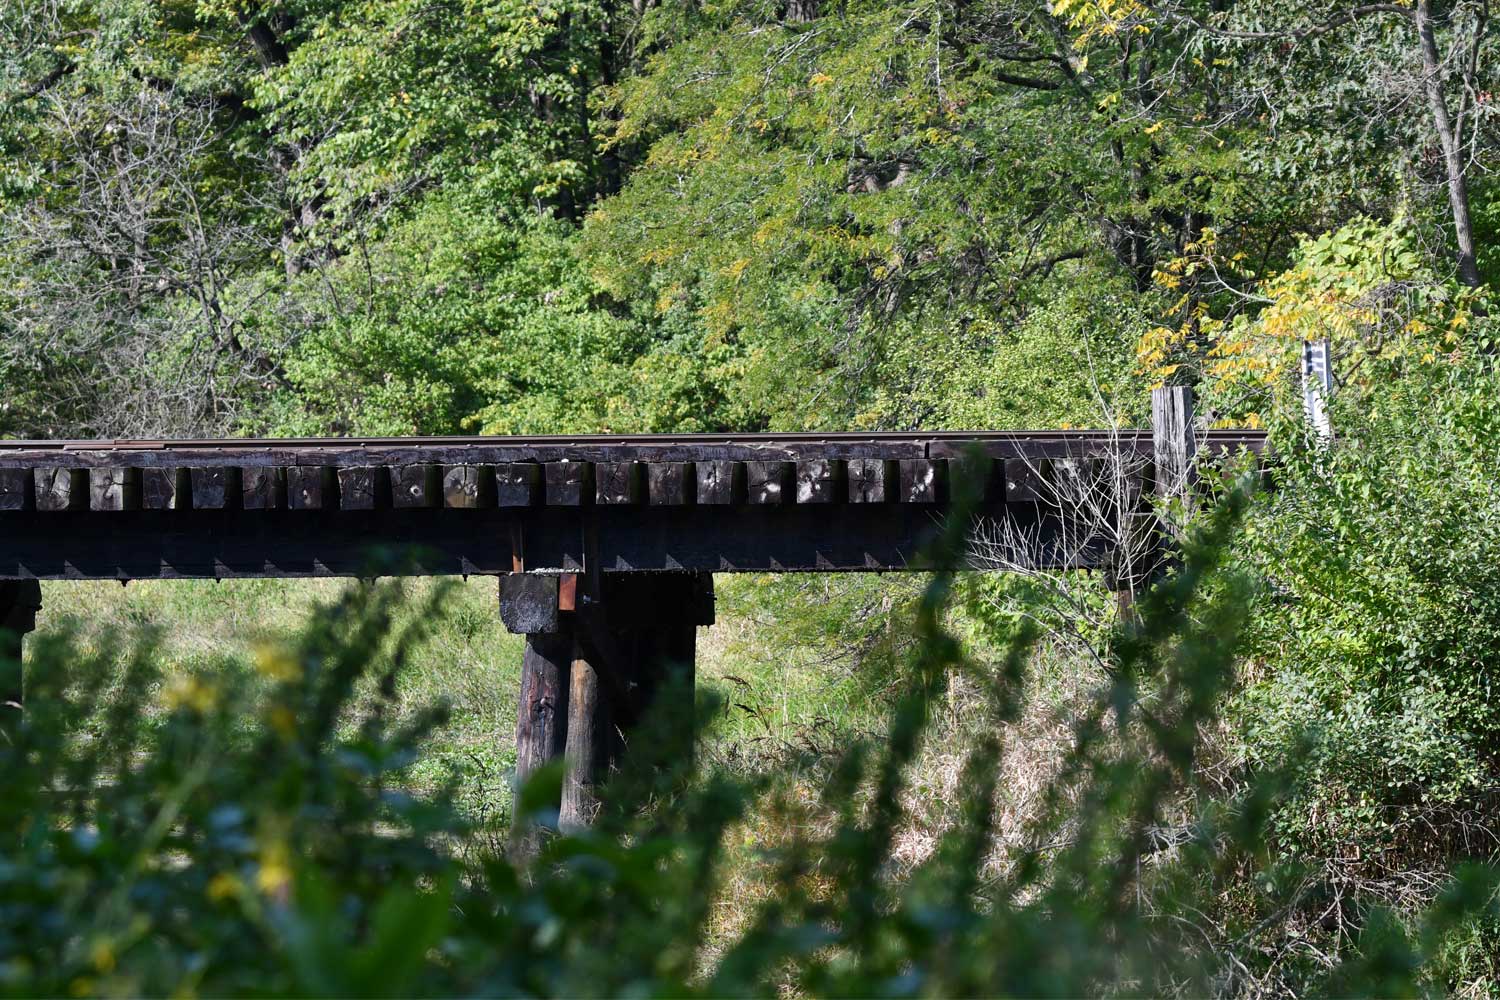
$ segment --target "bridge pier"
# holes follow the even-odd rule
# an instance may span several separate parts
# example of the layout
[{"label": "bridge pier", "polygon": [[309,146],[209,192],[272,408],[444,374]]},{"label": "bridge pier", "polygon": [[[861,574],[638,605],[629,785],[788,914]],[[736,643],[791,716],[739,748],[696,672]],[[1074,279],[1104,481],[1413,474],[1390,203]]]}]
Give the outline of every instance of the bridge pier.
[{"label": "bridge pier", "polygon": [[[693,690],[697,627],[713,623],[713,593],[710,573],[613,573],[591,579],[583,575],[511,574],[500,579],[501,618],[511,631],[527,634],[517,728],[517,789],[536,768],[561,756],[568,761],[558,806],[559,827],[572,830],[590,825],[599,809],[598,788],[611,771],[665,765],[692,755],[694,739]],[[537,847],[535,830],[519,836],[517,849],[527,854]],[[648,746],[636,745],[637,737],[652,741]]]},{"label": "bridge pier", "polygon": [[0,727],[11,721],[11,714],[20,712],[24,694],[22,665],[24,636],[35,629],[37,613],[42,606],[40,584],[35,580],[0,580]]}]

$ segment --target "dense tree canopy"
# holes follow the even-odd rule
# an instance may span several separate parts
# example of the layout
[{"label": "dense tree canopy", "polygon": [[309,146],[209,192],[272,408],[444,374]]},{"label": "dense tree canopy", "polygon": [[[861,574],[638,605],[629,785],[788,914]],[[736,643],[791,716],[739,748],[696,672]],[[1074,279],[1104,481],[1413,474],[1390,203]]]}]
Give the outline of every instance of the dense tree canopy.
[{"label": "dense tree canopy", "polygon": [[[1138,416],[1142,388],[1156,380],[1241,376],[1231,358],[1260,314],[1290,287],[1283,275],[1303,241],[1360,220],[1397,229],[1446,303],[1500,266],[1485,237],[1499,225],[1488,6],[1478,0],[1337,5],[1316,10],[1278,0],[909,0],[899,1],[513,0],[7,0],[0,12],[0,375],[8,391],[0,431],[15,434],[878,427],[1087,423]],[[1255,417],[1264,401],[1223,392],[1225,416]],[[1368,252],[1369,287],[1387,285],[1379,244]]]}]

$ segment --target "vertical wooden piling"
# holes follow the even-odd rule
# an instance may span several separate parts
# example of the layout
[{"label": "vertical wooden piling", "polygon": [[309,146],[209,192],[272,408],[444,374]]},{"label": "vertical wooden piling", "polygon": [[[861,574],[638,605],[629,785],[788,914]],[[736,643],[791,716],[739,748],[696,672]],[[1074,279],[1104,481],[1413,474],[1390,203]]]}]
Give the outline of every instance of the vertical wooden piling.
[{"label": "vertical wooden piling", "polygon": [[24,697],[22,662],[24,636],[35,628],[37,614],[41,607],[41,585],[35,580],[0,580],[0,729],[12,724],[19,716]]},{"label": "vertical wooden piling", "polygon": [[520,815],[521,789],[536,770],[561,756],[565,746],[567,710],[567,683],[573,654],[573,637],[570,630],[553,633],[528,633],[523,657],[516,740],[516,756],[514,838],[518,854],[524,857],[534,855],[539,844],[539,832]]},{"label": "vertical wooden piling", "polygon": [[607,770],[609,722],[606,706],[601,702],[599,673],[586,643],[580,640],[575,643],[570,675],[565,752],[567,763],[561,798],[559,825],[564,832],[584,828],[593,822],[599,806],[597,786]]},{"label": "vertical wooden piling", "polygon": [[[556,575],[515,573],[501,579],[501,616],[510,630],[527,634],[517,732],[517,788],[539,767],[563,754],[567,761],[558,809],[559,826],[566,831],[590,825],[600,809],[600,786],[616,769],[647,777],[691,757],[694,742],[693,681],[697,626],[713,622],[712,578],[709,574],[683,573],[624,574],[570,579],[571,586],[560,586]],[[519,828],[515,839],[518,857],[530,857],[540,847],[539,831]],[[629,746],[638,731],[649,735],[642,747]]]},{"label": "vertical wooden piling", "polygon": [[[1190,498],[1196,476],[1197,439],[1194,424],[1194,397],[1191,387],[1172,386],[1153,389],[1152,395],[1153,473],[1155,494],[1162,501],[1179,500],[1185,502]],[[1168,564],[1168,554],[1176,541],[1180,540],[1184,524],[1163,516],[1156,518],[1156,543],[1147,562],[1146,578],[1160,574]],[[1127,599],[1122,599],[1123,610]]]}]

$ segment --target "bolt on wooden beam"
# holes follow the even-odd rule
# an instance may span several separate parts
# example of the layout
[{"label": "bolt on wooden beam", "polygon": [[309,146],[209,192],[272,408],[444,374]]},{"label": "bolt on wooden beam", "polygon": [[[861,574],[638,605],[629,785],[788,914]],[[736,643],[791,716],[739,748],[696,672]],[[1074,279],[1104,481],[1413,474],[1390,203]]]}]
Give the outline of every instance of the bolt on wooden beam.
[{"label": "bolt on wooden beam", "polygon": [[439,466],[432,464],[414,464],[394,467],[391,471],[392,483],[392,504],[397,509],[419,509],[439,506],[441,494],[441,471]]}]

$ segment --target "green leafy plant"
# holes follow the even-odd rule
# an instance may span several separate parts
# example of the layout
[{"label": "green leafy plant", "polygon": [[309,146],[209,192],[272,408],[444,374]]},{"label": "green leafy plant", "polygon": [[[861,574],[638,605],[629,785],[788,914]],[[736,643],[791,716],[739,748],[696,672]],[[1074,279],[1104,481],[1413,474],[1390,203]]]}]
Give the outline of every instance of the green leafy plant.
[{"label": "green leafy plant", "polygon": [[[1225,567],[1226,545],[1246,501],[1236,493],[1185,551],[1180,570],[1143,597],[1139,615],[1114,641],[1115,673],[1085,713],[1025,849],[995,868],[986,863],[1008,727],[1020,711],[1032,632],[1018,629],[1000,663],[977,663],[942,625],[953,581],[937,576],[919,603],[905,680],[885,738],[856,745],[839,757],[821,798],[800,804],[780,797],[774,775],[747,781],[720,772],[694,776],[691,761],[638,759],[612,782],[607,813],[593,830],[551,837],[530,866],[456,848],[469,831],[444,790],[424,791],[403,780],[443,710],[392,717],[393,682],[421,628],[390,629],[395,587],[359,586],[323,611],[293,645],[257,650],[252,667],[193,677],[157,693],[149,641],[130,644],[121,671],[112,671],[119,643],[88,648],[64,632],[42,636],[33,655],[28,713],[0,745],[0,768],[11,792],[0,802],[0,981],[10,993],[486,994],[765,994],[784,984],[810,994],[1058,995],[1232,991],[1241,973],[1200,936],[1196,915],[1234,866],[1249,866],[1266,887],[1245,920],[1275,912],[1284,878],[1263,845],[1276,782],[1259,782],[1230,802],[1202,796],[1195,767],[1203,735],[1225,701],[1249,605],[1246,579]],[[978,682],[995,728],[966,754],[962,818],[908,879],[891,877],[894,837],[908,816],[903,791],[941,692],[959,674]],[[1410,992],[1433,984],[1425,960],[1492,899],[1492,876],[1464,874],[1415,930],[1372,914],[1352,959],[1305,979],[1344,991]],[[769,848],[764,897],[734,940],[710,941],[710,912],[730,870],[729,833],[753,810],[778,810],[796,834]],[[543,821],[562,768],[543,768],[521,793],[522,820]],[[1168,811],[1186,795],[1199,803],[1196,818],[1167,843],[1160,836]]]}]

